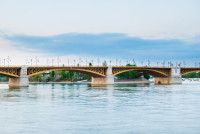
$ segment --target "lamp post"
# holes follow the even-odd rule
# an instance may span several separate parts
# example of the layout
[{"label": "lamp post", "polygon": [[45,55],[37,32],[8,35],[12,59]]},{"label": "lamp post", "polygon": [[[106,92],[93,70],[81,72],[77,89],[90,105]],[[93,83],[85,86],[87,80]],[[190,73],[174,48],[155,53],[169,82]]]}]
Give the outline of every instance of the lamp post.
[{"label": "lamp post", "polygon": [[164,59],[163,66],[164,68],[165,66],[165,61]]},{"label": "lamp post", "polygon": [[148,66],[150,66],[150,60],[148,58]]},{"label": "lamp post", "polygon": [[52,66],[54,66],[54,59],[52,59]]},{"label": "lamp post", "polygon": [[73,60],[74,61],[74,65],[75,67],[75,62],[77,61]]},{"label": "lamp post", "polygon": [[59,64],[61,61],[59,57],[57,57],[57,62],[59,67]]},{"label": "lamp post", "polygon": [[91,60],[92,64],[93,67],[93,60]]},{"label": "lamp post", "polygon": [[87,60],[87,58],[85,62],[86,62],[86,68],[87,66],[87,62],[88,64]]},{"label": "lamp post", "polygon": [[37,64],[39,61],[37,57],[35,57],[35,62],[37,67]]},{"label": "lamp post", "polygon": [[99,57],[97,60],[98,62],[98,67],[100,62],[100,61]]},{"label": "lamp post", "polygon": [[48,67],[49,60],[47,57],[47,65]]},{"label": "lamp post", "polygon": [[31,67],[32,65],[33,59],[31,57],[30,62],[31,60]]},{"label": "lamp post", "polygon": [[116,59],[116,67],[118,64],[118,59]]},{"label": "lamp post", "polygon": [[157,62],[157,68],[159,63],[160,62]]},{"label": "lamp post", "polygon": [[5,61],[6,59],[5,58],[3,59],[4,63],[4,68],[5,66]]},{"label": "lamp post", "polygon": [[29,63],[29,61],[27,57],[26,59],[26,65],[30,64]]}]

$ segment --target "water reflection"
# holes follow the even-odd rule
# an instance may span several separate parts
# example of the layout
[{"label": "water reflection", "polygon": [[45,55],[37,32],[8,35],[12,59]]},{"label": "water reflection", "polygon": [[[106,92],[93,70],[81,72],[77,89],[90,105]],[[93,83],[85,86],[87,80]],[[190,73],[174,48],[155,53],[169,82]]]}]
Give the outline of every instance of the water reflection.
[{"label": "water reflection", "polygon": [[200,125],[200,84],[167,85],[137,84],[120,84],[95,87],[88,84],[83,85],[79,84],[32,84],[27,88],[10,89],[6,84],[0,86],[0,133],[46,133],[50,134],[59,133],[102,133],[106,134],[115,133],[165,133],[200,133],[199,127]]}]

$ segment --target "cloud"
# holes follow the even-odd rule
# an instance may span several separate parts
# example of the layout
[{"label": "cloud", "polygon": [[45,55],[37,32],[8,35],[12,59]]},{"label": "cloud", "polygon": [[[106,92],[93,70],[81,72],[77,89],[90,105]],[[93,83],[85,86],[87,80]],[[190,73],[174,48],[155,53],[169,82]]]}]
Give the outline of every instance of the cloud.
[{"label": "cloud", "polygon": [[[53,36],[38,36],[16,35],[4,35],[3,38],[14,43],[10,44],[18,51],[26,53],[36,54],[38,53],[44,57],[49,57],[66,56],[73,55],[76,57],[78,56],[84,58],[90,58],[90,59],[99,57],[101,58],[114,59],[116,58],[126,60],[128,59],[145,60],[149,59],[154,60],[161,60],[159,61],[168,60],[187,60],[196,59],[200,58],[199,51],[200,53],[200,43],[196,41],[194,42],[186,42],[182,40],[176,39],[146,39],[131,37],[125,34],[116,33],[94,34],[87,34],[71,33],[66,34],[62,34]],[[195,37],[195,40],[200,38],[199,37]]]}]

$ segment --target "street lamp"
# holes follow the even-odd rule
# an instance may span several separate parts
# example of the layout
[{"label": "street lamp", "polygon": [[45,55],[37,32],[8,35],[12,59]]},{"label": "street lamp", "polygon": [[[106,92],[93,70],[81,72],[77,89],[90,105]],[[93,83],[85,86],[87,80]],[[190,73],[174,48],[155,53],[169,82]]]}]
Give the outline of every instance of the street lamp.
[{"label": "street lamp", "polygon": [[100,61],[99,57],[97,60],[98,62],[98,67],[100,62]]},{"label": "street lamp", "polygon": [[150,60],[148,58],[148,66],[150,66]]},{"label": "street lamp", "polygon": [[184,68],[186,66],[186,62],[184,61],[183,60]]},{"label": "street lamp", "polygon": [[35,57],[35,62],[37,67],[37,64],[39,61],[37,57]]},{"label": "street lamp", "polygon": [[52,66],[54,66],[54,59],[52,59]]},{"label": "street lamp", "polygon": [[31,59],[31,67],[32,65],[33,59],[31,57],[30,61]]},{"label": "street lamp", "polygon": [[57,57],[58,67],[59,65],[59,64],[61,61],[59,57]]},{"label": "street lamp", "polygon": [[93,60],[91,60],[92,64],[93,67]]},{"label": "street lamp", "polygon": [[27,57],[26,59],[26,65],[30,64],[29,63],[29,61]]},{"label": "street lamp", "polygon": [[86,65],[87,67],[87,63],[88,63],[86,58]]},{"label": "street lamp", "polygon": [[143,61],[141,61],[142,67],[143,65]]},{"label": "street lamp", "polygon": [[75,65],[75,60],[73,60],[74,62],[74,67]]}]

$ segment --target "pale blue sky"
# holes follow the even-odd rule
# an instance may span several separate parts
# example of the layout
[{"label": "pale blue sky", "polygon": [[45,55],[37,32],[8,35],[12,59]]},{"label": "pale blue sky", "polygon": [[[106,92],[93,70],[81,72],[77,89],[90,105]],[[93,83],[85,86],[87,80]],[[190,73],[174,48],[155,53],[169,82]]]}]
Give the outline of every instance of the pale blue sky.
[{"label": "pale blue sky", "polygon": [[[200,56],[198,53],[200,46],[200,7],[199,9],[200,1],[198,0],[0,0],[0,45],[3,46],[1,51],[1,57],[5,57],[8,53],[4,51],[9,49],[11,53],[16,53],[14,57],[21,56],[21,57],[38,55],[42,57],[49,56],[66,56],[70,55],[96,57],[113,57],[127,59],[134,58],[140,60],[152,59],[157,60],[171,59],[178,60],[188,60],[192,61],[199,60]],[[67,51],[72,48],[72,44],[77,48],[72,51]],[[103,55],[99,54],[98,50],[102,51]],[[74,38],[70,38],[72,34]],[[119,55],[119,49],[121,53]]]}]

